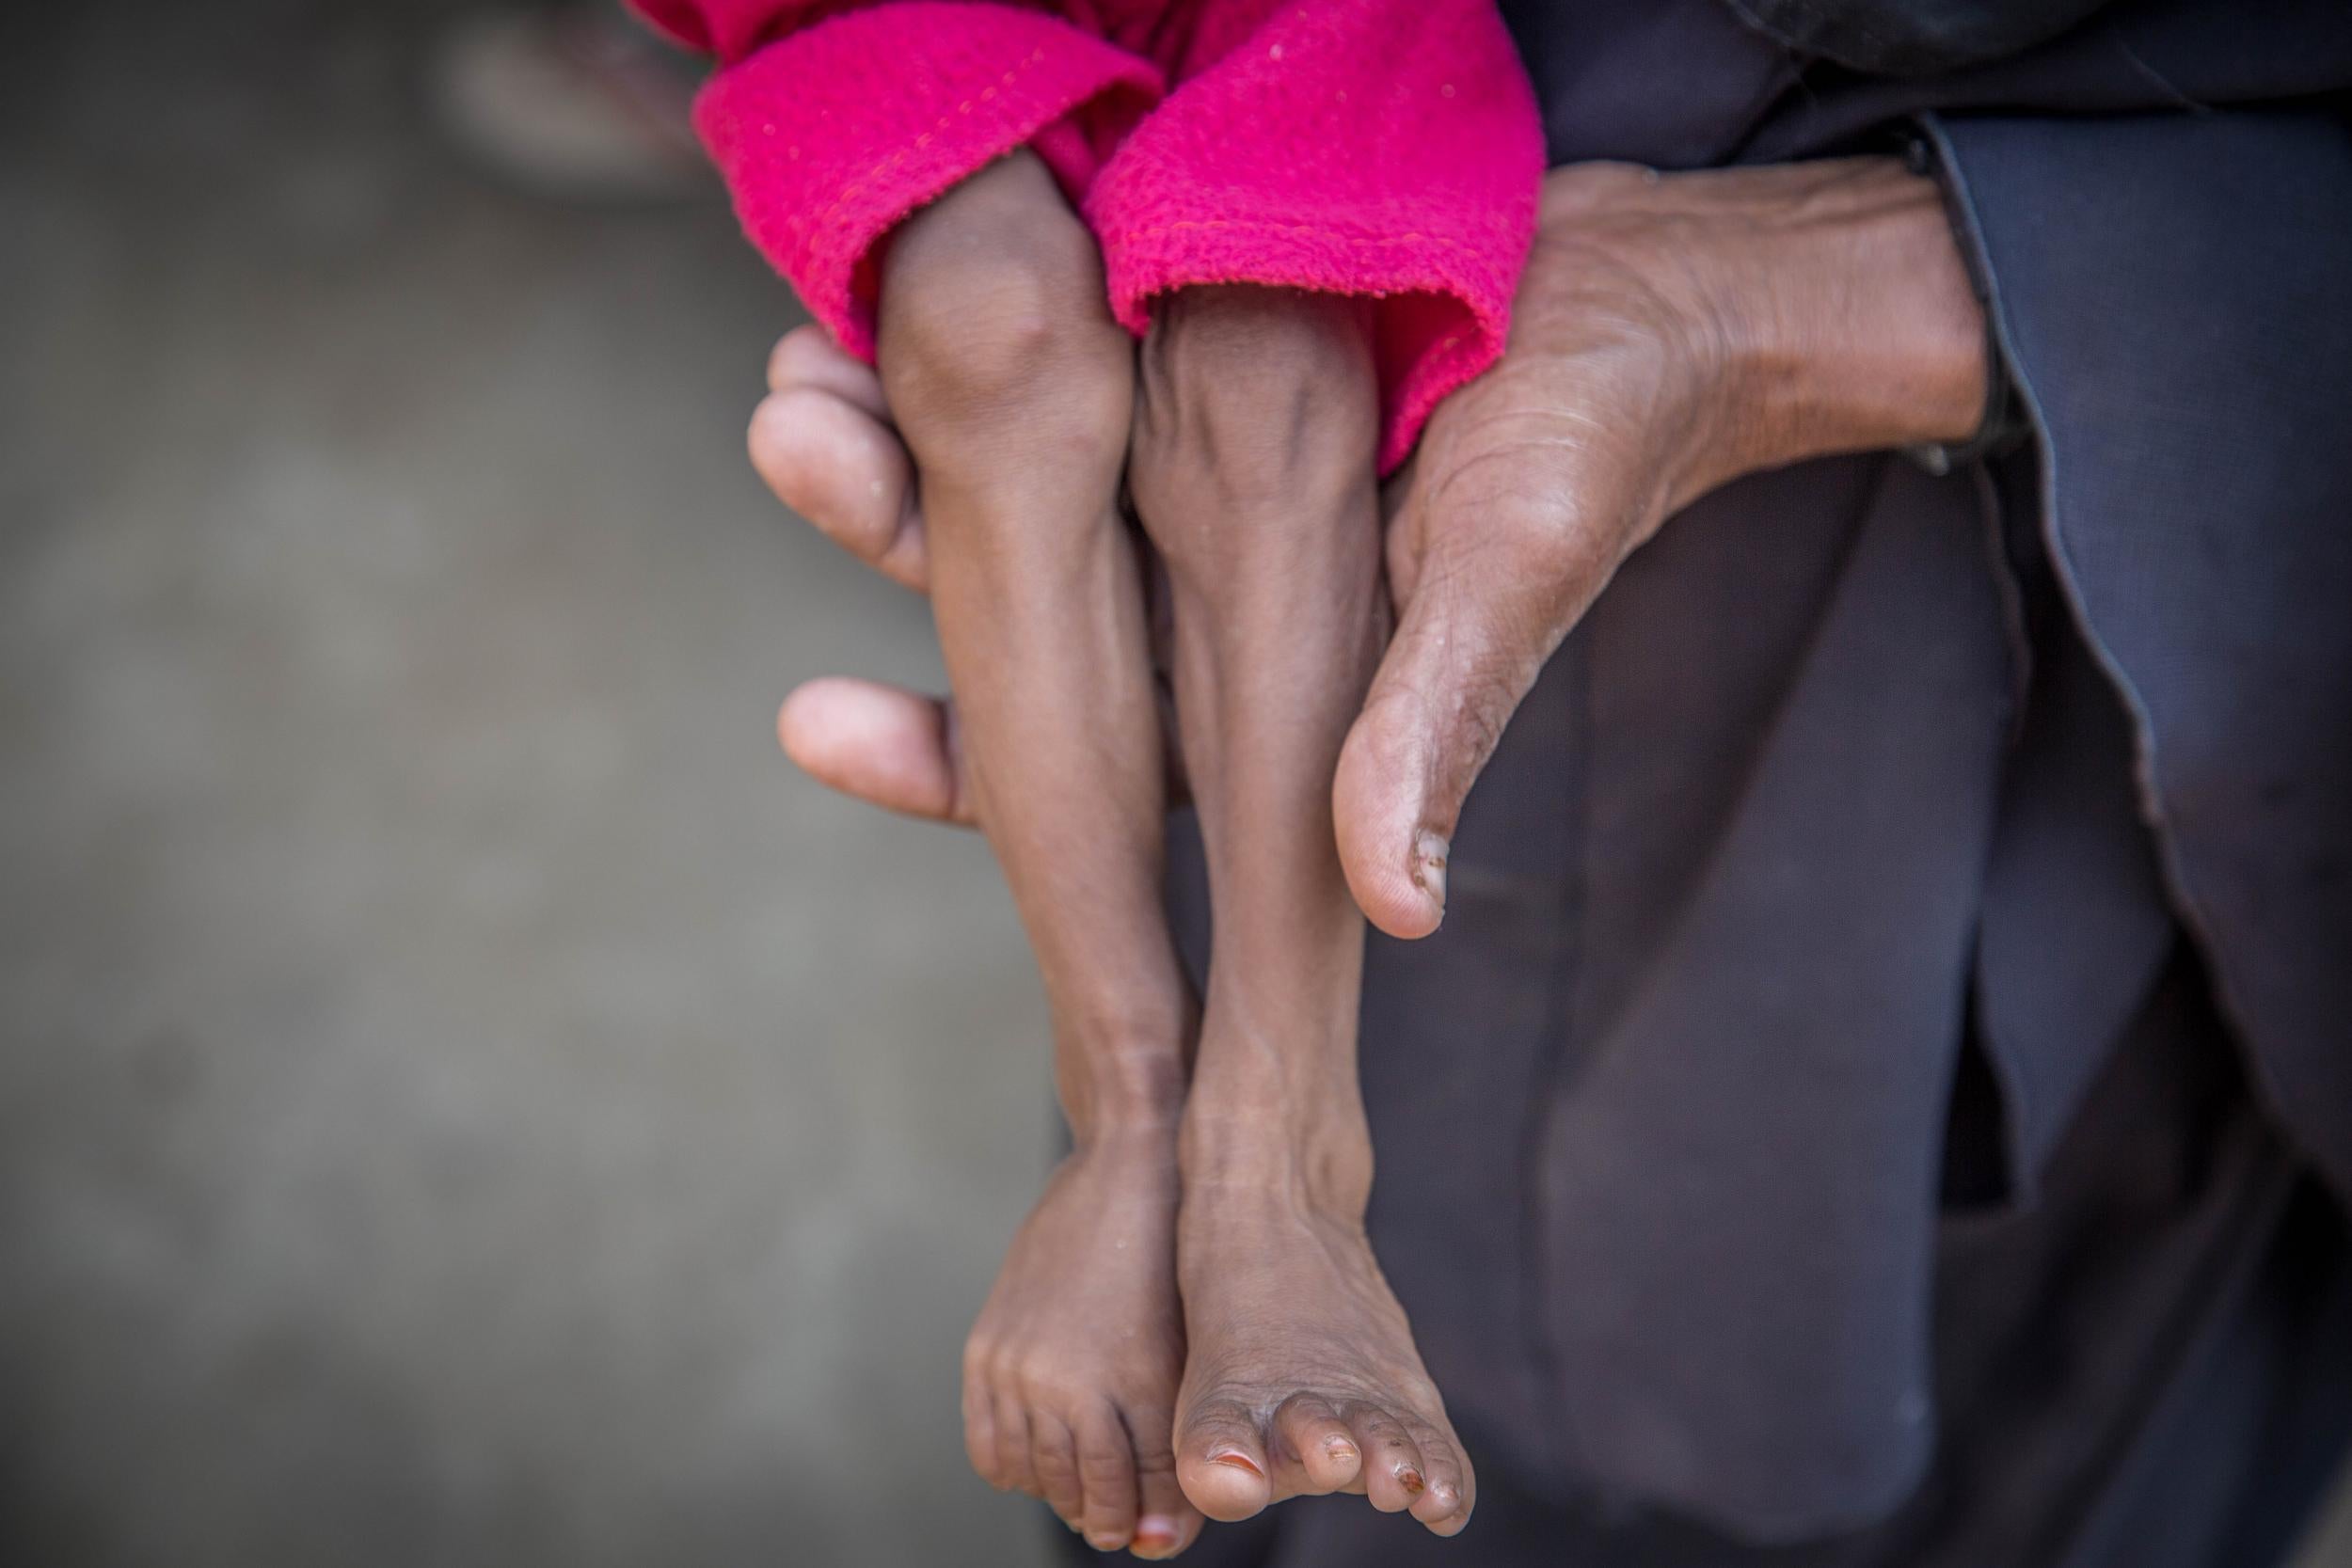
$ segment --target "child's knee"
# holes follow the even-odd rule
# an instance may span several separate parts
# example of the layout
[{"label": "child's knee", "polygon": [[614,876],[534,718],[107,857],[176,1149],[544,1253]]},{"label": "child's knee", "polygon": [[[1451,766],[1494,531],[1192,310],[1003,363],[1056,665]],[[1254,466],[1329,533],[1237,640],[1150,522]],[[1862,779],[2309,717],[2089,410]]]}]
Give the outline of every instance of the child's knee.
[{"label": "child's knee", "polygon": [[1102,380],[1111,368],[1104,334],[1119,331],[1103,311],[1100,266],[1064,254],[1066,236],[1047,235],[1003,245],[972,245],[947,262],[910,275],[895,273],[882,310],[880,363],[895,407],[905,415],[977,418],[1002,412],[1026,412],[1062,387]]},{"label": "child's knee", "polygon": [[976,481],[991,475],[1116,473],[1126,441],[1133,394],[1133,343],[1107,313],[1101,261],[1091,237],[1046,184],[1050,204],[1032,192],[988,190],[960,208],[952,192],[936,214],[918,214],[893,245],[882,289],[878,361],[893,412],[923,468]]},{"label": "child's knee", "polygon": [[1376,456],[1377,391],[1362,308],[1349,299],[1263,288],[1190,289],[1162,303],[1141,357],[1128,475],[1146,525],[1173,564],[1185,551],[1213,544],[1218,528],[1263,529],[1270,516],[1319,506],[1370,482]]}]

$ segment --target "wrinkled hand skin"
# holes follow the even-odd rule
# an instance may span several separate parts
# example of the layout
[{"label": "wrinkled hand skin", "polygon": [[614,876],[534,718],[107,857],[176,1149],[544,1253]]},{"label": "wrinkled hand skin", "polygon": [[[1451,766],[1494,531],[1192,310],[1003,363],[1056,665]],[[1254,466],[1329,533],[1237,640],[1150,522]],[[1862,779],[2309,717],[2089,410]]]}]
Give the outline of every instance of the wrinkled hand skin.
[{"label": "wrinkled hand skin", "polygon": [[1409,467],[1391,483],[1387,565],[1399,627],[1342,762],[1335,789],[1343,855],[1358,900],[1375,925],[1398,937],[1427,935],[1442,917],[1442,885],[1424,887],[1425,845],[1450,841],[1462,801],[1536,673],[1629,555],[1690,501],[1740,476],[1813,457],[1969,436],[1984,404],[1983,324],[1934,186],[1889,159],[1873,158],[1662,177],[1629,165],[1573,165],[1550,175],[1504,358],[1435,411]]}]

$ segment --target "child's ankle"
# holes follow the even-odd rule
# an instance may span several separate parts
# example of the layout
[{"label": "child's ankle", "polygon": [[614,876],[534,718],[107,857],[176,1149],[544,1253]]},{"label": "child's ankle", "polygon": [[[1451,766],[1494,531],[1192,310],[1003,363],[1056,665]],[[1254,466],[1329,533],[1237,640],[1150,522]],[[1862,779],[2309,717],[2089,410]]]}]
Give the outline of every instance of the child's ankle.
[{"label": "child's ankle", "polygon": [[1186,1100],[1190,1068],[1187,1046],[1182,1034],[1105,1038],[1060,1050],[1060,1093],[1067,1119],[1078,1147],[1143,1140],[1173,1144]]},{"label": "child's ankle", "polygon": [[1196,1093],[1186,1106],[1178,1141],[1178,1161],[1187,1196],[1225,1208],[1234,1201],[1269,1202],[1295,1212],[1352,1226],[1360,1225],[1369,1200],[1374,1164],[1372,1145],[1360,1105],[1351,1095],[1334,1095],[1332,1104],[1291,1105],[1273,1101],[1248,1101]]}]

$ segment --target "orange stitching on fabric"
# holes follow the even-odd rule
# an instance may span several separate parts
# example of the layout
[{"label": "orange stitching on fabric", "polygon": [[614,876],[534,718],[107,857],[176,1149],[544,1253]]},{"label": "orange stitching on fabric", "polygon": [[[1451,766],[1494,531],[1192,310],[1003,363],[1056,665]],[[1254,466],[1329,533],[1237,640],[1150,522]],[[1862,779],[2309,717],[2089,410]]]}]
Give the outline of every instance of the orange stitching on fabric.
[{"label": "orange stitching on fabric", "polygon": [[[861,177],[846,185],[824,210],[808,222],[812,230],[821,231],[829,228],[836,215],[867,182],[895,168],[907,157],[908,150],[902,146],[876,164]],[[1000,86],[1011,87],[1020,75],[1045,59],[1045,48],[1041,44],[1012,69],[1001,73]],[[928,147],[932,138],[931,132],[917,135],[914,146],[919,149]],[[983,90],[982,98],[993,98],[998,90],[995,86]],[[943,116],[938,122],[938,129],[946,129],[951,121]]]},{"label": "orange stitching on fabric", "polygon": [[1185,230],[1241,230],[1279,233],[1313,235],[1345,245],[1434,245],[1463,253],[1485,262],[1484,253],[1476,247],[1442,236],[1409,233],[1402,235],[1351,235],[1336,233],[1327,229],[1311,225],[1285,224],[1254,220],[1181,220],[1144,229],[1126,230],[1119,237],[1125,243]]}]

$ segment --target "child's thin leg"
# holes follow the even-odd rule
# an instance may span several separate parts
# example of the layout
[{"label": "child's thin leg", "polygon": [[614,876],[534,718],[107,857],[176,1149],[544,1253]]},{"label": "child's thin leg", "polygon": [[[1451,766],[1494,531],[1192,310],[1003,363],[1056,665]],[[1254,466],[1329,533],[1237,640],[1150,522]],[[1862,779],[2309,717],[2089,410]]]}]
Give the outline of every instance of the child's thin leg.
[{"label": "child's thin leg", "polygon": [[1383,1511],[1406,1509],[1441,1534],[1468,1521],[1471,1473],[1361,1228],[1373,1164],[1355,1064],[1363,927],[1337,862],[1330,802],[1335,760],[1379,655],[1383,621],[1373,373],[1360,309],[1346,301],[1265,290],[1191,290],[1165,303],[1145,355],[1131,484],[1168,565],[1174,598],[1176,707],[1207,853],[1214,930],[1208,994],[1183,1137],[1184,1197],[1177,1245],[1189,1349],[1174,1441],[1186,1494],[1211,1517],[1238,1518],[1296,1492],[1362,1491]]},{"label": "child's thin leg", "polygon": [[1057,1084],[1077,1144],[1019,1234],[966,1351],[966,1440],[984,1477],[1041,1496],[1101,1547],[1181,1548],[1199,1526],[1176,1485],[1167,1441],[1184,1344],[1172,1275],[1176,1130],[1193,1008],[1160,905],[1166,780],[1136,544],[1116,507],[1133,397],[1133,342],[1108,317],[1095,248],[1038,165],[1022,156],[983,173],[911,221],[895,241],[883,282],[880,363],[889,398],[920,471],[934,614],[960,711],[970,784],[1038,958],[1054,1020]]}]

